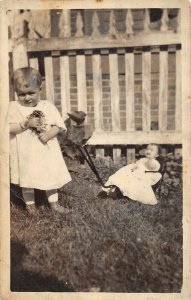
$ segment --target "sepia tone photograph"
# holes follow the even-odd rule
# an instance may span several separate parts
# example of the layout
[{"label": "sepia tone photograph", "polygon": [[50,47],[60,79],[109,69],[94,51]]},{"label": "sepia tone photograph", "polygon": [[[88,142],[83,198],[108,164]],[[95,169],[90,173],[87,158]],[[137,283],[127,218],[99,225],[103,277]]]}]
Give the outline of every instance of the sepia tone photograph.
[{"label": "sepia tone photograph", "polygon": [[6,151],[7,181],[9,221],[9,285],[10,293],[43,292],[57,292],[64,296],[79,292],[114,295],[130,293],[149,294],[168,293],[181,295],[184,283],[183,261],[185,240],[184,221],[184,206],[187,201],[185,187],[190,180],[184,176],[185,165],[189,162],[187,146],[190,129],[186,127],[191,113],[186,111],[184,81],[189,79],[189,74],[183,72],[185,47],[183,31],[187,25],[182,26],[184,17],[182,5],[151,5],[127,6],[84,6],[68,7],[44,5],[40,8],[28,5],[7,6],[4,16],[7,39],[7,100],[2,131],[8,146]]}]

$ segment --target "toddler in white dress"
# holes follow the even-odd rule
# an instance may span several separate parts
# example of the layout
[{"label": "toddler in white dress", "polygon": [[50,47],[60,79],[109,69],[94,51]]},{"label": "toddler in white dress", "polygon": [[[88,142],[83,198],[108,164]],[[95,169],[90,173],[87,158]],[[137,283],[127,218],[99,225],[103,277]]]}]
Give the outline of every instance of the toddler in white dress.
[{"label": "toddler in white dress", "polygon": [[56,135],[61,131],[66,129],[65,125],[59,113],[53,104],[46,100],[40,100],[40,93],[42,81],[41,76],[38,71],[29,67],[17,69],[13,75],[13,85],[17,94],[18,100],[10,102],[9,113],[10,143],[10,171],[11,183],[18,185],[22,188],[23,197],[29,212],[35,211],[34,189],[45,190],[51,208],[59,212],[67,212],[67,210],[60,206],[58,202],[58,192],[56,190],[72,180],[63,158]]},{"label": "toddler in white dress", "polygon": [[[123,195],[129,198],[143,203],[153,205],[157,204],[157,200],[152,188],[152,185],[154,185],[160,180],[162,176],[159,172],[160,167],[160,163],[155,159],[159,154],[159,145],[152,143],[147,146],[145,157],[140,159],[136,162],[128,165],[118,170],[116,173],[109,177],[108,181],[105,184],[106,186],[111,185],[116,185],[120,190]],[[104,191],[109,194],[109,188],[103,188]]]}]

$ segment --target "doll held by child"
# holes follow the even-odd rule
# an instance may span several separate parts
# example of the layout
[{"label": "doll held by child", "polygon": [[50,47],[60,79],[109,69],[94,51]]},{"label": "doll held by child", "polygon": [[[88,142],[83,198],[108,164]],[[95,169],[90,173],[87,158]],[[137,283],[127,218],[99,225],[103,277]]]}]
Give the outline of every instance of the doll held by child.
[{"label": "doll held by child", "polygon": [[46,100],[40,100],[40,93],[42,81],[40,73],[36,70],[29,67],[17,69],[13,75],[13,83],[14,89],[17,95],[18,99],[10,102],[9,113],[10,145],[10,171],[11,183],[18,185],[22,188],[23,197],[28,211],[33,213],[35,209],[34,189],[45,190],[51,208],[60,213],[68,211],[65,208],[60,206],[58,202],[58,194],[57,189],[60,188],[72,179],[68,171],[61,152],[57,137],[58,133],[66,129],[65,125],[59,113],[53,104]]},{"label": "doll held by child", "polygon": [[[105,184],[106,186],[113,185],[117,186],[122,194],[122,195],[127,197],[133,200],[141,202],[141,203],[153,205],[157,204],[157,200],[152,188],[152,186],[156,184],[162,177],[161,173],[159,172],[160,164],[156,158],[159,154],[159,145],[152,143],[147,146],[145,157],[140,159],[134,163],[128,165],[119,169],[116,173],[109,177],[108,181]],[[110,194],[110,189],[106,188],[101,189],[108,195]]]}]

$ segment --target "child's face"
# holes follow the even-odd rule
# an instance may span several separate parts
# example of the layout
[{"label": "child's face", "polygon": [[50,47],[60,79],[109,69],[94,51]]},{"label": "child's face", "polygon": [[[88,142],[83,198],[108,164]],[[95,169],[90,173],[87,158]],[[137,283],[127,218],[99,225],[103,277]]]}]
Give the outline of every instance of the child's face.
[{"label": "child's face", "polygon": [[148,145],[146,151],[146,157],[150,159],[153,159],[157,157],[158,155],[158,149],[157,145]]},{"label": "child's face", "polygon": [[40,88],[35,86],[24,87],[23,85],[23,87],[19,87],[19,89],[16,89],[16,91],[18,98],[19,103],[23,106],[32,107],[36,106],[40,99]]}]

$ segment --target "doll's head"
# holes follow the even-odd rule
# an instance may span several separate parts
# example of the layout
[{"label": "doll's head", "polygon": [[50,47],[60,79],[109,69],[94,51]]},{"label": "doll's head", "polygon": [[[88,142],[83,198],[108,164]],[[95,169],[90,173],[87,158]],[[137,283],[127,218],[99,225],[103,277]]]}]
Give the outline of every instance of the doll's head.
[{"label": "doll's head", "polygon": [[146,149],[145,156],[150,159],[154,159],[160,155],[161,150],[159,145],[154,143],[149,143],[151,144],[148,144]]},{"label": "doll's head", "polygon": [[26,67],[24,68],[20,68],[18,69],[14,72],[12,80],[14,89],[16,91],[18,98],[18,102],[22,105],[31,107],[36,106],[40,99],[40,92],[41,88],[42,80],[40,73],[35,69],[30,67]]}]

